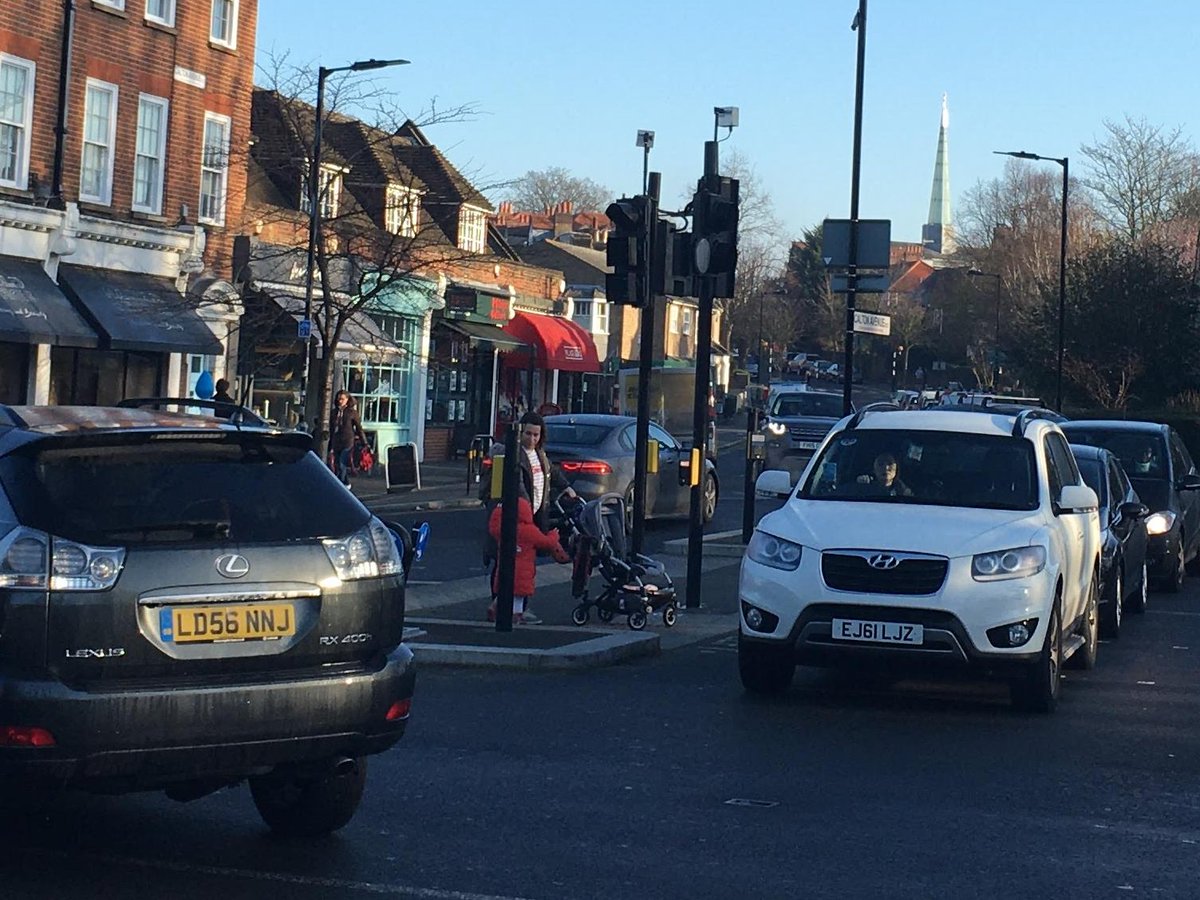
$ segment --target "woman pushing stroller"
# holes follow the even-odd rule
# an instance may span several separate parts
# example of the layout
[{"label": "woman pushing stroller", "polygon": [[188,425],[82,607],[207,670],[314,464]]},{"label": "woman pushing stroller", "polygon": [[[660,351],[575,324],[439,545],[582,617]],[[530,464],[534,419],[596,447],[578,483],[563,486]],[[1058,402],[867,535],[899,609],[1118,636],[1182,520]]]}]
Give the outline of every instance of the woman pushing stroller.
[{"label": "woman pushing stroller", "polygon": [[[557,530],[548,528],[552,497],[560,493],[573,498],[577,496],[562,474],[549,460],[543,448],[545,441],[545,422],[536,412],[526,412],[520,421],[518,462],[521,476],[518,516],[517,571],[526,563],[529,569],[528,592],[524,594],[516,584],[522,581],[519,573],[514,588],[514,597],[526,598],[515,602],[523,611],[519,620],[525,624],[537,624],[542,621],[530,610],[526,601],[533,591],[537,550],[552,552],[558,562],[567,562],[568,558],[562,550]],[[499,504],[495,505],[489,521],[489,546],[486,555],[495,561],[499,538]],[[494,620],[497,566],[493,565],[493,599],[488,611],[489,621]],[[525,529],[522,523],[526,507],[529,511],[529,524],[533,531]]]}]

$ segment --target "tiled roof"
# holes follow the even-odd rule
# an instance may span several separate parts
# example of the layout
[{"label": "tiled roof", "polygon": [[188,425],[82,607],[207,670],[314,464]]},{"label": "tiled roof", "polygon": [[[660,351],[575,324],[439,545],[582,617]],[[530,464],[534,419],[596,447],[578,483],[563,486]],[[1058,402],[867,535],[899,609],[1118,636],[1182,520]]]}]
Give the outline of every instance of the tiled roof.
[{"label": "tiled roof", "polygon": [[439,197],[446,198],[448,202],[469,204],[490,213],[493,209],[492,205],[445,157],[437,147],[430,143],[418,126],[409,119],[397,130],[395,147],[398,158]]},{"label": "tiled roof", "polygon": [[590,286],[605,286],[606,256],[604,252],[584,247],[575,246],[551,240],[547,240],[518,248],[518,253],[523,261],[532,264],[562,271],[568,284],[575,287]]}]

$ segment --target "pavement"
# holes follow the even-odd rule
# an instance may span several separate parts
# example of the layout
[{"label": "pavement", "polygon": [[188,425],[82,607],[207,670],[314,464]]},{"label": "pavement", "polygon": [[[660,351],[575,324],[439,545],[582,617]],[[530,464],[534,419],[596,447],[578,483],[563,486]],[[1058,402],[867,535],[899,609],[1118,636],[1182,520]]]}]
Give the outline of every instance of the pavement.
[{"label": "pavement", "polygon": [[[578,602],[570,594],[570,566],[539,561],[536,592],[530,605],[543,621],[537,625],[518,625],[503,633],[485,619],[491,593],[486,579],[478,576],[433,583],[411,582],[407,588],[405,641],[412,649],[419,664],[552,670],[605,666],[646,657],[734,633],[738,627],[737,582],[742,548],[740,531],[705,535],[700,606],[686,609],[687,540],[669,541],[661,560],[677,587],[678,603],[676,623],[668,627],[659,613],[652,614],[643,630],[633,630],[623,614],[608,623],[599,622],[594,608],[585,627],[572,624],[571,612]],[[468,477],[466,460],[421,464],[421,488],[388,493],[382,476],[355,477],[352,490],[369,509],[384,518],[404,513],[480,507],[478,483]],[[725,449],[743,440],[744,429],[719,428],[718,446]],[[589,586],[593,596],[599,592],[602,580],[597,572]],[[437,552],[435,540],[429,552]]]}]

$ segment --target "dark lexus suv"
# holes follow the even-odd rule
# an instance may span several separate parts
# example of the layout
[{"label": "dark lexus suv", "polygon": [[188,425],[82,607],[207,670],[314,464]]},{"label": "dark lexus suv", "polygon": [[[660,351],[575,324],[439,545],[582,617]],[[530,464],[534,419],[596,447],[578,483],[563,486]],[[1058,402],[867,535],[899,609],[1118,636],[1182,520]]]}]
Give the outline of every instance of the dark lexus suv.
[{"label": "dark lexus suv", "polygon": [[310,437],[208,416],[125,408],[0,407],[0,792],[52,784],[110,792],[160,789],[183,801],[248,779],[254,802],[270,828],[285,834],[311,835],[336,830],[352,818],[364,788],[365,756],[388,749],[400,739],[408,721],[415,676],[412,653],[403,643],[405,566],[412,546],[407,533],[372,516],[313,454]]}]

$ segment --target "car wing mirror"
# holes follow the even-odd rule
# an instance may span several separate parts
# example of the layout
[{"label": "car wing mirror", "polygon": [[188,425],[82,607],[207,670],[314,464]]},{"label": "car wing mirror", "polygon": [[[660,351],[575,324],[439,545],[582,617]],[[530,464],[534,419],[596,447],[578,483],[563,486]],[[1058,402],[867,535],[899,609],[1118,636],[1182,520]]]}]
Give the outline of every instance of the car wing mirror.
[{"label": "car wing mirror", "polygon": [[1099,505],[1097,494],[1090,488],[1085,485],[1066,485],[1061,490],[1058,503],[1059,511],[1068,513],[1079,512],[1089,509],[1097,509]]},{"label": "car wing mirror", "polygon": [[1119,511],[1122,516],[1135,520],[1143,519],[1150,515],[1150,510],[1146,505],[1138,501],[1131,501],[1120,504]]},{"label": "car wing mirror", "polygon": [[1193,473],[1189,473],[1181,478],[1177,484],[1177,490],[1195,490],[1200,489],[1200,475]]},{"label": "car wing mirror", "polygon": [[755,485],[755,492],[757,496],[771,498],[783,498],[791,494],[792,484],[790,474],[784,470],[773,469],[764,471],[757,479]]}]

